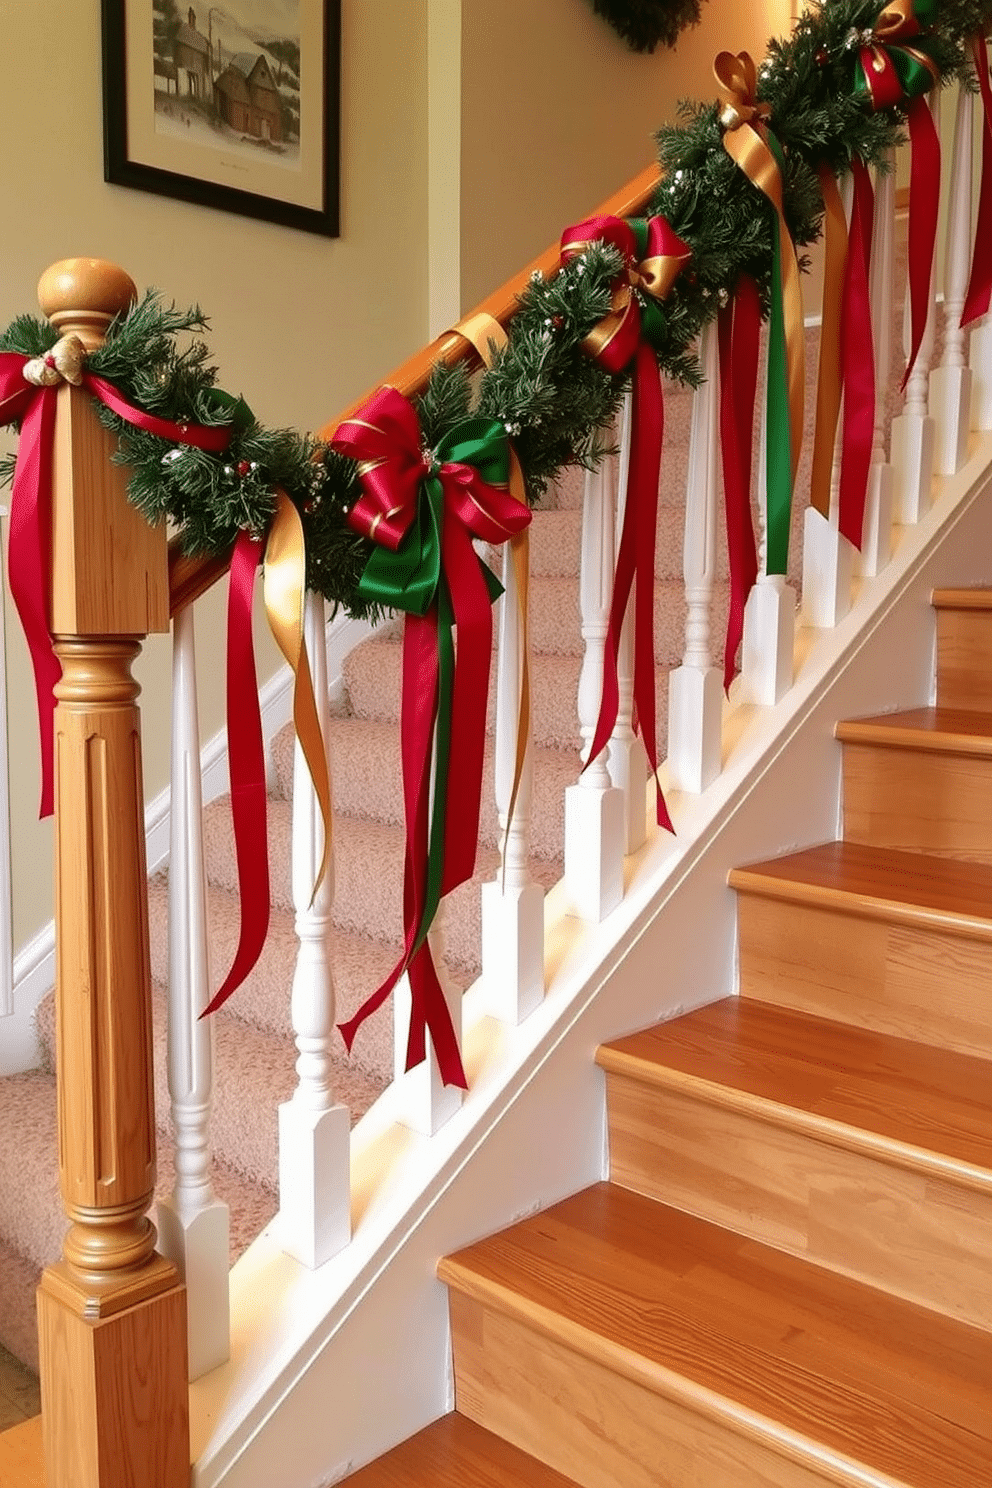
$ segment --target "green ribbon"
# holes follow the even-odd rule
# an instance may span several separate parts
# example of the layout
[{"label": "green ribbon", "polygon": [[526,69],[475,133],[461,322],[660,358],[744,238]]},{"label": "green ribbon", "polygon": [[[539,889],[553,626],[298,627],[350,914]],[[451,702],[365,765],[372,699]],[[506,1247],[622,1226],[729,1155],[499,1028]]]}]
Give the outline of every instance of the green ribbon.
[{"label": "green ribbon", "polygon": [[[470,466],[489,486],[506,487],[510,473],[510,449],[503,423],[479,416],[463,420],[444,436],[433,453],[433,464],[421,484],[416,517],[396,552],[378,545],[374,548],[358,586],[359,592],[371,601],[423,617],[437,600],[438,688],[433,795],[424,908],[412,955],[423,945],[441,902],[445,857],[447,786],[450,768],[452,711],[455,673],[454,614],[447,582],[444,578],[442,540],[445,504],[443,465]],[[480,558],[479,565],[492,604],[503,594],[503,585]]]},{"label": "green ribbon", "polygon": [[[784,314],[781,245],[779,232],[773,232],[767,379],[766,470],[766,574],[783,574],[787,571],[791,518],[792,488],[792,461],[786,332]],[[769,146],[784,176],[785,163],[781,147],[772,132],[768,131]]]}]

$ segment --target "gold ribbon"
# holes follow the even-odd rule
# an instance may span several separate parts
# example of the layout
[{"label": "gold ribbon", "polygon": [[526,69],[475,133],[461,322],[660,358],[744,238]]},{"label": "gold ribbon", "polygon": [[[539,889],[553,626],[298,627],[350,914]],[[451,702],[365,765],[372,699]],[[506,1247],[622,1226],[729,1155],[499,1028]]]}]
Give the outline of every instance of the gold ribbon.
[{"label": "gold ribbon", "polygon": [[908,54],[931,74],[934,83],[939,82],[940,73],[936,63],[928,54],[907,44],[907,38],[922,34],[922,28],[915,13],[915,0],[892,0],[878,16],[872,29],[869,46],[875,55],[872,64],[876,71],[883,71],[887,61],[880,53],[882,47],[897,46]]},{"label": "gold ribbon", "polygon": [[[530,729],[529,560],[529,537],[530,525],[510,538],[509,546],[515,574],[522,645],[522,660],[514,773],[503,845],[503,871],[505,879],[506,846],[519,792],[529,741]],[[452,333],[460,336],[472,345],[487,369],[491,367],[496,356],[507,344],[508,338],[504,329],[495,318],[484,312],[477,312],[453,327]],[[510,467],[508,484],[510,495],[526,505],[526,489],[521,466],[511,440],[509,444]]]},{"label": "gold ribbon", "polygon": [[277,490],[275,514],[268,535],[263,564],[263,597],[270,630],[294,674],[293,718],[297,736],[312,780],[324,823],[323,855],[311,897],[311,904],[323,880],[329,860],[332,831],[331,793],[325,741],[321,730],[304,636],[304,612],[306,588],[306,558],[303,528],[297,509],[282,490]]},{"label": "gold ribbon", "polygon": [[720,121],[724,127],[723,143],[727,152],[747,177],[771,202],[777,213],[781,260],[789,410],[792,479],[794,484],[798,464],[803,423],[804,387],[804,339],[802,301],[797,257],[785,219],[782,174],[769,142],[765,120],[771,113],[770,105],[758,102],[756,96],[757,77],[754,62],[748,53],[732,54],[723,50],[714,61],[714,73],[720,88]]},{"label": "gold ribbon", "polygon": [[837,181],[831,168],[825,165],[820,167],[819,176],[825,211],[825,253],[815,432],[811,472],[811,506],[829,519],[833,454],[841,400],[840,342],[844,279],[848,237],[846,216]]}]

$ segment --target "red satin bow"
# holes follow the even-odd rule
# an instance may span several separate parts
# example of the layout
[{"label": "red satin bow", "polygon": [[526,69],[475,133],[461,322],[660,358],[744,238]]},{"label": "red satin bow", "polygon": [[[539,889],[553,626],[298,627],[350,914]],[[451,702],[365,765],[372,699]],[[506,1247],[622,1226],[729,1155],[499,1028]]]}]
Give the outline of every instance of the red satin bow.
[{"label": "red satin bow", "polygon": [[[386,386],[337,429],[332,447],[358,461],[363,494],[347,517],[353,528],[398,556],[394,565],[371,559],[361,582],[364,595],[405,610],[402,719],[402,762],[406,831],[403,952],[388,978],[341,1030],[349,1050],[360,1025],[384,1002],[404,972],[409,975],[412,1009],[405,1068],[423,1061],[429,1029],[444,1083],[467,1086],[458,1044],[426,936],[439,898],[473,876],[477,846],[492,634],[491,596],[471,540],[500,543],[530,523],[530,512],[505,489],[486,480],[475,466],[457,458],[437,465],[423,453],[417,411],[397,390]],[[414,547],[425,482],[434,480],[440,489],[440,553]],[[485,424],[493,444],[493,421],[469,420],[441,444],[461,451],[483,443],[475,434]],[[450,620],[458,628],[450,702],[450,735],[445,727],[445,667],[439,649],[450,645]],[[435,752],[433,813],[431,807],[431,752]],[[502,431],[495,444],[508,453]],[[480,447],[479,460],[487,470],[486,452]],[[451,619],[440,624],[439,610]],[[444,864],[435,865],[439,848]]]},{"label": "red satin bow", "polygon": [[[23,371],[30,358],[14,353],[1,353],[0,358],[0,424],[21,422],[20,444],[11,497],[8,561],[10,588],[26,636],[33,667],[39,723],[41,766],[40,817],[51,815],[54,807],[54,688],[61,676],[61,667],[53,651],[49,626],[51,554],[52,446],[59,386],[38,387],[24,380]],[[110,383],[89,373],[83,373],[82,385],[116,414],[141,429],[170,440],[220,452],[230,441],[230,430],[225,427],[179,426],[132,407]]]}]

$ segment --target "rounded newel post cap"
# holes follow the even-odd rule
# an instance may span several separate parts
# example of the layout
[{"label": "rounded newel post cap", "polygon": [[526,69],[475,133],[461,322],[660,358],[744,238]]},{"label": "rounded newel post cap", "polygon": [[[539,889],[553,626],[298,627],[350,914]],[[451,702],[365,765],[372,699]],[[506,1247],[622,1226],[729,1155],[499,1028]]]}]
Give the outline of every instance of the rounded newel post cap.
[{"label": "rounded newel post cap", "polygon": [[137,290],[129,275],[115,264],[95,258],[70,258],[51,265],[43,274],[38,285],[38,301],[43,312],[62,334],[75,333],[89,351],[102,343],[106,329],[116,315],[128,309],[137,299]]}]

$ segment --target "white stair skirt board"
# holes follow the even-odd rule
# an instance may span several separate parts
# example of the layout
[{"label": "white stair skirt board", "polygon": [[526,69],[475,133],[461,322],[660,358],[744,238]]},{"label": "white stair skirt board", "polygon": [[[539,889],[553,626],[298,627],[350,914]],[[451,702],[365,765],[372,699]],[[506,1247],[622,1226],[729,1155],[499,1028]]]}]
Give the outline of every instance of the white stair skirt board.
[{"label": "white stair skirt board", "polygon": [[311,1273],[284,1257],[274,1234],[263,1233],[232,1271],[232,1310],[239,1323],[235,1357],[191,1391],[195,1488],[314,1487],[368,1461],[452,1407],[446,1294],[434,1276],[437,1258],[607,1175],[603,1083],[590,1054],[601,1041],[684,1010],[693,999],[723,996],[734,989],[734,906],[725,878],[730,866],[772,854],[785,842],[823,841],[836,833],[840,771],[833,727],[838,718],[925,704],[930,696],[932,651],[929,599],[933,587],[988,583],[992,532],[992,434],[975,440],[969,464],[942,484],[941,499],[916,527],[899,532],[895,555],[883,573],[864,582],[852,609],[834,629],[803,636],[804,658],[795,686],[776,707],[754,713],[720,777],[703,796],[672,796],[678,838],[652,831],[642,852],[628,862],[628,892],[607,922],[584,925],[573,919],[561,884],[548,896],[546,950],[549,968],[548,995],[520,1027],[500,1026],[484,1015],[478,983],[464,997],[465,1051],[473,1088],[432,1141],[397,1126],[400,1097],[389,1090],[357,1125],[352,1140],[356,1224],[352,1245]]}]

